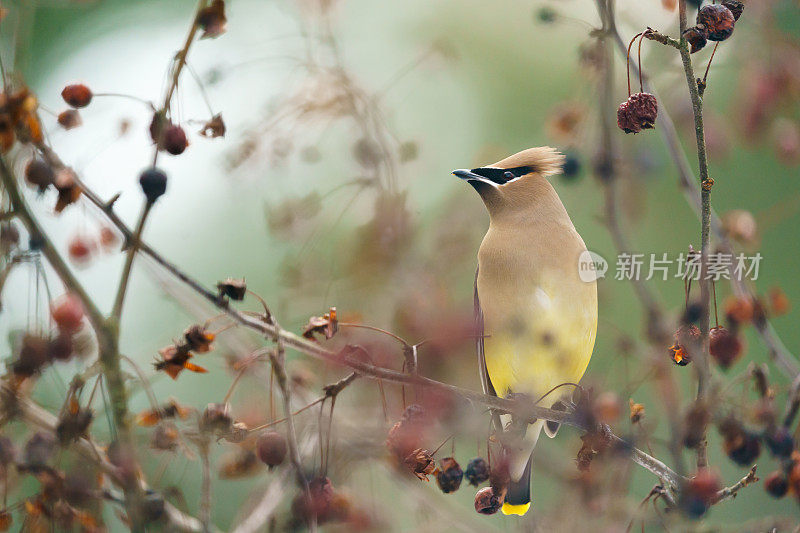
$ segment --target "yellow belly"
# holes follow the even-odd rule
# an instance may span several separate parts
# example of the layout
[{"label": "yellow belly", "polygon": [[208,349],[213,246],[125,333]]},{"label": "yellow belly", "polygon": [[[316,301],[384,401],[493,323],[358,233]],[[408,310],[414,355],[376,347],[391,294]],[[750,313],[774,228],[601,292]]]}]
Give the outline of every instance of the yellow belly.
[{"label": "yellow belly", "polygon": [[[597,315],[596,286],[578,281],[557,280],[547,283],[540,280],[538,285],[512,287],[509,291],[495,286],[495,293],[484,297],[479,283],[479,296],[484,312],[485,356],[488,375],[498,395],[504,396],[509,392],[529,394],[537,399],[554,387],[567,382],[578,383],[590,362],[595,339]],[[565,391],[559,391],[542,402],[548,406]]]}]

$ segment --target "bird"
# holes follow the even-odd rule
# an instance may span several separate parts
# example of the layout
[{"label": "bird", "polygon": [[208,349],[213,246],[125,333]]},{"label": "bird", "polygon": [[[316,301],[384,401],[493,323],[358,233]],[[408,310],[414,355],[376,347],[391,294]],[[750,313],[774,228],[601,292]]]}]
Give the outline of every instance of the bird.
[{"label": "bird", "polygon": [[[595,280],[582,281],[578,264],[587,249],[557,193],[546,178],[561,172],[565,157],[550,146],[527,149],[485,167],[456,170],[452,174],[464,180],[477,191],[488,212],[490,224],[478,250],[474,289],[476,340],[480,381],[485,394],[507,398],[523,394],[544,407],[567,409],[566,384],[577,384],[588,367],[594,347],[597,327],[597,289]],[[538,420],[531,424],[513,420],[509,414],[499,417],[503,453],[507,459],[510,480],[501,509],[505,515],[525,515],[531,507],[531,479],[533,452],[542,429],[551,437],[558,431],[558,424]]]}]

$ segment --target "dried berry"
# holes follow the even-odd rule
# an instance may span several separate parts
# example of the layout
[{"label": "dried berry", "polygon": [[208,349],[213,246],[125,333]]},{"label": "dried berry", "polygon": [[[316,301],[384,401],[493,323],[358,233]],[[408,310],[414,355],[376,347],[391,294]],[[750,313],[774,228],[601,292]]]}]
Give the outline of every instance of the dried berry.
[{"label": "dried berry", "polygon": [[100,229],[99,235],[99,239],[102,246],[108,251],[113,250],[111,249],[116,248],[120,241],[117,233],[111,228],[107,226],[105,226]]},{"label": "dried berry", "polygon": [[0,224],[0,248],[7,250],[14,247],[19,244],[20,236],[19,230],[13,222],[4,222]]},{"label": "dried berry", "polygon": [[198,353],[207,353],[213,349],[212,343],[215,339],[215,335],[206,330],[203,326],[197,325],[193,325],[184,332],[185,343],[187,348]]},{"label": "dried berry", "polygon": [[495,495],[493,489],[490,487],[486,487],[479,490],[476,494],[474,503],[475,509],[478,513],[486,515],[492,515],[498,512],[502,506],[503,501]]},{"label": "dried berry", "polygon": [[213,0],[211,4],[203,9],[198,13],[197,20],[198,25],[204,30],[200,38],[215,38],[222,34],[226,31],[226,24],[227,20],[225,14],[225,4],[223,0]]},{"label": "dried berry", "polygon": [[639,403],[635,403],[633,399],[629,397],[630,420],[632,424],[638,423],[645,415],[645,409],[644,405]]},{"label": "dried berry", "polygon": [[53,436],[49,433],[41,432],[37,432],[28,440],[24,448],[24,455],[23,459],[24,463],[27,467],[40,467],[45,466],[55,451],[56,446],[56,442]]},{"label": "dried berry", "polygon": [[707,468],[702,468],[696,474],[688,483],[686,489],[693,495],[700,498],[706,504],[712,503],[718,492],[723,487],[719,475]]},{"label": "dried berry", "polygon": [[717,41],[725,41],[733,32],[735,24],[735,17],[729,8],[719,4],[711,4],[705,6],[699,10],[696,20],[697,24],[702,24],[706,28],[708,40]]},{"label": "dried berry", "polygon": [[263,434],[259,437],[256,443],[258,458],[265,464],[271,468],[279,465],[283,463],[286,457],[288,449],[286,438],[282,434],[272,431]]},{"label": "dried berry", "polygon": [[674,336],[676,342],[668,348],[668,352],[673,361],[680,366],[684,366],[692,361],[692,356],[690,350],[700,341],[700,332],[699,327],[692,325],[683,326],[677,330]]},{"label": "dried berry", "polygon": [[775,498],[782,498],[787,493],[789,486],[787,478],[783,472],[779,470],[776,470],[767,477],[764,482],[764,487],[768,494]]},{"label": "dried berry", "polygon": [[22,339],[18,356],[16,360],[12,363],[12,370],[15,375],[22,377],[30,377],[39,372],[43,366],[47,364],[49,359],[49,341],[42,337],[29,334],[25,334]]},{"label": "dried berry", "polygon": [[461,484],[464,474],[458,462],[452,457],[448,457],[441,460],[439,470],[437,473],[437,483],[441,491],[445,493],[449,493],[457,491]]},{"label": "dried berry", "polygon": [[210,403],[204,411],[199,422],[199,427],[202,432],[209,432],[217,434],[224,434],[230,431],[233,421],[229,413],[229,405],[226,403]]},{"label": "dried berry", "polygon": [[67,168],[62,168],[56,174],[54,185],[58,192],[58,197],[55,209],[56,213],[60,213],[68,206],[78,201],[82,193],[82,190],[76,179],[75,172]]},{"label": "dried berry", "polygon": [[769,305],[770,311],[773,316],[779,316],[785,314],[790,310],[791,306],[789,299],[783,290],[778,287],[772,287],[768,294]]},{"label": "dried berry", "polygon": [[202,129],[199,131],[200,135],[210,138],[224,137],[226,131],[226,127],[221,114],[216,114],[209,121],[204,124]]},{"label": "dried berry", "polygon": [[428,420],[424,410],[420,405],[412,404],[407,407],[400,420],[390,429],[386,443],[387,446],[401,462],[414,450],[420,447],[426,428]]},{"label": "dried berry", "polygon": [[617,119],[618,127],[626,133],[637,133],[641,131],[641,128],[639,124],[633,117],[630,111],[630,105],[628,100],[619,105],[617,113]]},{"label": "dried berry", "polygon": [[169,125],[164,129],[162,142],[161,144],[167,152],[173,155],[179,155],[184,152],[189,144],[186,134],[182,127],[175,125]]},{"label": "dried berry", "polygon": [[55,361],[66,361],[70,359],[74,352],[74,346],[71,334],[61,332],[50,340],[48,348],[48,354],[49,358]]},{"label": "dried berry", "polygon": [[742,466],[750,466],[760,454],[761,448],[760,440],[758,436],[745,429],[739,421],[734,418],[730,417],[722,421],[719,426],[719,431],[724,439],[723,446],[729,458],[736,463]]},{"label": "dried berry", "polygon": [[691,46],[691,49],[690,53],[694,53],[700,50],[706,46],[708,37],[707,31],[704,25],[699,24],[684,31],[683,36]]},{"label": "dried berry", "polygon": [[727,300],[725,304],[725,314],[727,319],[734,325],[743,325],[749,323],[754,319],[756,311],[753,299],[745,296],[739,297],[732,297]]},{"label": "dried berry", "polygon": [[729,368],[743,353],[743,343],[738,336],[723,326],[716,326],[710,330],[709,334],[710,344],[710,354],[719,365],[725,369]]},{"label": "dried berry", "polygon": [[228,278],[221,282],[217,283],[217,286],[220,296],[224,296],[237,301],[243,300],[247,291],[247,286],[244,278],[240,279]]},{"label": "dried berry", "polygon": [[721,5],[726,7],[730,10],[734,17],[737,22],[744,10],[744,5],[741,1],[737,0],[722,0]]},{"label": "dried berry", "polygon": [[431,454],[426,450],[417,448],[410,453],[404,458],[403,463],[418,479],[426,481],[428,480],[428,475],[434,474],[435,468],[435,462]]},{"label": "dried berry", "polygon": [[166,192],[167,182],[167,175],[158,168],[153,167],[143,171],[140,175],[139,180],[140,185],[149,203],[153,203]]},{"label": "dried berry", "polygon": [[483,458],[480,457],[470,460],[464,472],[464,476],[469,483],[476,487],[489,479],[490,473],[490,468],[487,462]]},{"label": "dried berry", "polygon": [[304,327],[303,334],[304,337],[314,340],[314,334],[318,333],[323,335],[327,339],[331,338],[338,332],[338,323],[335,307],[331,307],[327,313],[320,317],[318,316],[313,316],[309,318],[308,324]]},{"label": "dried berry", "polygon": [[82,125],[82,120],[79,112],[75,109],[71,109],[64,111],[58,115],[57,120],[58,122],[64,129],[69,130],[76,128]]},{"label": "dried berry", "polygon": [[91,90],[86,85],[80,84],[72,84],[74,85],[69,85],[64,88],[61,94],[62,97],[67,104],[74,108],[82,108],[88,106],[92,100],[93,94]]},{"label": "dried berry", "polygon": [[53,320],[61,331],[68,333],[74,333],[78,331],[82,328],[84,315],[84,307],[80,297],[70,292],[63,295],[51,303],[51,315]]},{"label": "dried berry", "polygon": [[159,354],[163,358],[155,363],[156,370],[164,370],[172,379],[176,379],[183,370],[189,370],[196,373],[204,373],[208,372],[206,369],[189,361],[194,355],[185,345],[175,346],[177,345],[170,345],[159,350]]},{"label": "dried berry", "polygon": [[681,494],[681,498],[680,505],[684,512],[691,517],[697,518],[703,515],[714,501],[718,492],[721,488],[721,482],[719,476],[708,469],[702,469],[697,472],[695,476],[687,482],[685,487]]},{"label": "dried berry", "polygon": [[632,117],[638,124],[641,129],[650,129],[654,128],[658,112],[658,105],[656,97],[649,93],[634,93],[628,98],[629,112]]},{"label": "dried berry", "polygon": [[178,445],[179,439],[178,431],[172,424],[166,423],[157,426],[152,436],[150,443],[150,447],[155,450],[172,451],[176,449]]},{"label": "dried berry", "polygon": [[77,265],[82,266],[86,265],[90,261],[95,250],[94,243],[86,237],[81,235],[76,235],[68,242],[68,255],[71,261]]},{"label": "dried berry", "polygon": [[315,517],[318,524],[323,523],[331,518],[331,506],[334,499],[334,490],[333,485],[329,478],[325,477],[320,477],[310,481],[308,485],[308,495],[302,492],[298,495],[292,503],[292,512],[297,519],[306,522],[309,517]]},{"label": "dried berry", "polygon": [[252,475],[258,472],[260,466],[258,458],[254,452],[252,451],[239,448],[233,452],[225,455],[218,460],[218,474],[220,479],[241,479]]},{"label": "dried berry", "polygon": [[794,441],[791,433],[785,426],[780,426],[771,431],[767,432],[764,439],[766,445],[772,454],[778,457],[784,458],[788,458],[791,454],[794,448]]},{"label": "dried berry", "polygon": [[45,160],[38,158],[32,158],[26,165],[24,172],[25,179],[31,186],[38,187],[39,191],[42,192],[55,182],[55,173],[51,166]]},{"label": "dried berry", "polygon": [[619,396],[613,392],[605,392],[598,395],[594,400],[591,407],[593,415],[598,422],[608,424],[614,423],[621,416],[622,406]]},{"label": "dried berry", "polygon": [[93,415],[92,410],[77,408],[66,411],[59,420],[56,429],[56,434],[60,443],[63,445],[76,441],[80,438],[85,436],[93,419]]}]

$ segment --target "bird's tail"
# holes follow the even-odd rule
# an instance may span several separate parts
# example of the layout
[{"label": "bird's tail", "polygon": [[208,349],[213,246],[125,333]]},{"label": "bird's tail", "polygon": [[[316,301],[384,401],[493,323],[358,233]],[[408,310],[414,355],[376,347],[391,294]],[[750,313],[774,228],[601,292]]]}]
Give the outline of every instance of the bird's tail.
[{"label": "bird's tail", "polygon": [[513,514],[522,516],[527,513],[531,505],[531,491],[532,455],[545,421],[540,420],[527,427],[524,435],[518,445],[513,446],[513,449],[505,449],[509,456],[509,473],[511,479],[502,509],[503,514],[509,515]]},{"label": "bird's tail", "polygon": [[510,482],[502,508],[503,515],[517,515],[522,516],[526,514],[530,507],[532,500],[531,495],[532,453],[528,458],[525,468],[522,475],[518,480]]}]

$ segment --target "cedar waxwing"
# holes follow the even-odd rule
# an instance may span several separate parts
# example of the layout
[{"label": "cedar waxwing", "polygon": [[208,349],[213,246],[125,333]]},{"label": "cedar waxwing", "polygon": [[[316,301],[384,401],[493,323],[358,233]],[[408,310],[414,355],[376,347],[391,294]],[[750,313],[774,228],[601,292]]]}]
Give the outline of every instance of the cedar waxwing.
[{"label": "cedar waxwing", "polygon": [[[579,275],[579,258],[586,248],[557,194],[545,177],[561,172],[564,156],[552,148],[540,147],[522,151],[487,167],[453,171],[455,175],[465,180],[479,193],[489,213],[489,228],[479,248],[475,288],[475,310],[479,371],[484,393],[503,397],[521,393],[536,401],[559,384],[579,382],[587,367],[594,347],[597,321],[597,294],[595,281],[584,282]],[[538,421],[530,425],[517,423],[505,415],[500,417],[504,432],[502,442],[508,458],[511,481],[502,508],[504,514],[524,515],[531,506],[530,486],[532,454],[542,428],[552,438],[559,425]],[[542,407],[553,407],[565,393],[559,389],[539,401]]]}]

